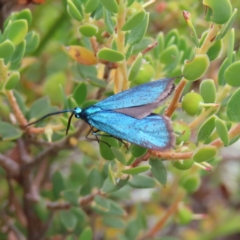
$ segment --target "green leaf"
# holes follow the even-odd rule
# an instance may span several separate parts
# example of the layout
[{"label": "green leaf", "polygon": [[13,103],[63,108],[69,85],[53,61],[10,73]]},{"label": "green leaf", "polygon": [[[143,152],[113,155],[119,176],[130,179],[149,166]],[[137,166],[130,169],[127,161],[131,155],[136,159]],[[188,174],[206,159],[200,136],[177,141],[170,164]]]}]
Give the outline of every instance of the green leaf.
[{"label": "green leaf", "polygon": [[162,161],[163,160],[155,159],[150,159],[149,164],[150,164],[152,168],[151,167],[151,171],[153,175],[158,181],[160,183],[165,186],[167,181],[167,172],[165,167]]},{"label": "green leaf", "polygon": [[66,189],[68,190],[64,190],[61,195],[63,196],[63,198],[74,206],[79,207],[79,200],[78,202],[79,195],[78,190],[70,189]]},{"label": "green leaf", "polygon": [[145,166],[139,166],[134,168],[126,169],[122,170],[121,172],[125,174],[128,174],[133,175],[145,172],[149,170],[150,168],[151,170],[151,166],[147,165],[143,165]]},{"label": "green leaf", "polygon": [[49,99],[46,97],[42,97],[44,98],[41,98],[34,102],[31,106],[29,114],[29,119],[36,119],[50,112],[48,112],[50,108],[50,106]]},{"label": "green leaf", "polygon": [[182,73],[186,79],[190,81],[194,81],[202,77],[207,70],[210,64],[210,62],[208,56],[205,54],[199,54],[195,56],[193,60],[184,62],[184,67]]},{"label": "green leaf", "polygon": [[198,140],[199,142],[203,142],[208,139],[211,135],[213,131],[215,128],[215,122],[216,116],[214,115],[212,116],[205,121],[200,128],[198,134]]},{"label": "green leaf", "polygon": [[135,188],[154,188],[156,185],[156,183],[153,178],[150,177],[145,175],[136,175],[127,183],[131,186]]},{"label": "green leaf", "polygon": [[221,2],[218,0],[203,0],[203,6],[204,4],[207,8],[208,6],[207,11],[209,12],[210,18],[209,20],[212,21],[212,22],[220,25],[221,24],[225,24],[230,18],[232,14],[232,6],[230,1],[228,0],[221,0]]},{"label": "green leaf", "polygon": [[98,189],[102,187],[104,180],[102,173],[99,170],[95,168],[93,168],[88,175],[85,181],[85,184],[82,186],[81,191],[81,195],[85,195],[90,194],[93,188],[97,188]]},{"label": "green leaf", "polygon": [[5,42],[0,43],[0,58],[10,58],[14,52],[15,48],[14,44],[9,40],[8,39],[4,41]]},{"label": "green leaf", "polygon": [[133,145],[131,148],[131,152],[133,156],[137,158],[143,156],[147,151],[147,149],[143,147],[137,145]]},{"label": "green leaf", "polygon": [[233,23],[234,22],[237,15],[238,10],[239,9],[235,8],[230,18],[226,24],[221,29],[216,38],[215,41],[217,41],[223,38],[228,32],[231,28]]},{"label": "green leaf", "polygon": [[114,154],[113,153],[111,148],[109,147],[119,147],[118,144],[117,140],[115,138],[106,136],[102,136],[101,139],[101,140],[99,144],[100,152],[103,158],[107,160],[114,160],[115,158]]},{"label": "green leaf", "polygon": [[118,13],[118,4],[116,0],[100,0],[100,1],[105,8],[109,11],[113,13]]},{"label": "green leaf", "polygon": [[31,25],[32,21],[32,14],[30,10],[31,9],[26,8],[22,10],[19,12],[14,13],[16,14],[15,20],[19,20],[22,19],[27,21],[29,27]]},{"label": "green leaf", "polygon": [[194,156],[193,154],[193,159],[194,161],[199,163],[201,162],[208,161],[214,158],[217,154],[217,148],[214,146],[209,145],[207,146],[203,146],[195,151]]},{"label": "green leaf", "polygon": [[116,191],[120,189],[127,184],[127,183],[129,179],[129,177],[128,177],[124,179],[120,179],[115,186],[114,184],[113,184],[109,178],[105,179],[102,189],[103,194],[104,193],[108,193]]},{"label": "green leaf", "polygon": [[60,198],[61,194],[61,193],[65,188],[65,182],[61,172],[59,171],[55,171],[52,177],[52,184],[53,186],[52,191],[54,198],[54,200],[56,200]]},{"label": "green leaf", "polygon": [[235,53],[235,33],[234,29],[231,29],[228,40],[227,53],[227,57],[229,61],[229,64],[235,61],[234,57]]},{"label": "green leaf", "polygon": [[102,4],[99,4],[94,12],[92,12],[91,16],[96,20],[100,20],[103,16],[103,12],[104,6],[103,8]]},{"label": "green leaf", "polygon": [[158,58],[160,57],[162,52],[164,48],[164,36],[163,32],[160,32],[158,35],[156,40],[158,44],[157,45],[153,50],[154,55],[156,59],[160,59]]},{"label": "green leaf", "polygon": [[91,13],[97,8],[99,4],[99,0],[87,0],[86,4],[85,5],[85,13]]},{"label": "green leaf", "polygon": [[83,25],[79,27],[79,31],[83,36],[87,37],[91,37],[96,35],[98,31],[98,27],[95,25],[90,23],[87,23],[83,24]]},{"label": "green leaf", "polygon": [[18,82],[19,82],[20,76],[19,72],[15,71],[14,71],[10,73],[10,77],[9,75],[8,78],[5,84],[5,88],[6,90],[10,90],[14,89]]},{"label": "green leaf", "polygon": [[93,238],[93,233],[91,228],[90,227],[86,227],[82,232],[79,238],[77,239],[80,240],[92,240]]},{"label": "green leaf", "polygon": [[222,120],[218,118],[215,119],[215,124],[217,132],[221,140],[224,144],[224,146],[228,146],[229,142],[229,138],[228,131],[225,121]]},{"label": "green leaf", "polygon": [[160,55],[160,59],[161,63],[165,64],[166,65],[173,64],[177,59],[177,55],[178,57],[179,53],[178,49],[176,45],[172,45],[168,47],[162,51]]},{"label": "green leaf", "polygon": [[111,181],[113,185],[116,185],[115,174],[111,167],[111,162],[108,166],[108,177],[110,181]]},{"label": "green leaf", "polygon": [[121,31],[128,31],[134,28],[143,22],[144,18],[145,18],[146,12],[143,10],[142,10],[138,12],[126,21],[122,27]]},{"label": "green leaf", "polygon": [[17,139],[22,136],[22,131],[21,131],[17,128],[11,124],[6,122],[0,122],[0,138],[3,140],[13,140]]},{"label": "green leaf", "polygon": [[56,72],[48,76],[45,82],[43,91],[45,95],[49,96],[49,97],[51,101],[52,102],[56,104],[62,103],[63,98],[59,92],[59,86],[61,85],[64,87],[66,84],[66,76],[64,72]]},{"label": "green leaf", "polygon": [[192,159],[187,159],[181,160],[182,159],[178,160],[171,161],[174,167],[180,170],[186,170],[191,168],[194,162]]},{"label": "green leaf", "polygon": [[81,13],[77,8],[73,2],[72,0],[67,0],[67,10],[70,16],[79,21],[81,21],[83,18]]},{"label": "green leaf", "polygon": [[40,41],[40,37],[39,34],[34,31],[32,31],[28,33],[25,39],[26,41],[26,53],[31,53],[36,50],[39,45]]},{"label": "green leaf", "polygon": [[148,27],[149,19],[149,13],[147,13],[146,12],[145,17],[141,24],[138,25],[130,31],[128,39],[128,43],[130,46],[140,42],[143,38],[144,37]]},{"label": "green leaf", "polygon": [[239,77],[240,73],[240,61],[237,61],[233,63],[229,66],[228,67],[225,71],[224,77],[225,77],[227,83],[231,86],[235,87],[239,87],[240,85],[240,81]]},{"label": "green leaf", "polygon": [[214,80],[210,79],[205,79],[207,80],[202,81],[200,85],[200,93],[204,101],[204,103],[215,103],[216,97],[216,89],[215,85]]},{"label": "green leaf", "polygon": [[[137,43],[128,48],[128,51],[130,51],[129,55],[137,55],[144,50],[150,45],[154,43],[154,39],[153,39],[149,37],[143,37],[140,42]],[[126,34],[127,37],[130,34]],[[129,40],[127,39],[126,39],[127,41]]]},{"label": "green leaf", "polygon": [[88,82],[94,86],[102,88],[105,88],[107,85],[108,84],[104,81],[96,77],[91,76],[90,78],[89,76]]},{"label": "green leaf", "polygon": [[115,23],[112,19],[111,15],[111,11],[110,13],[107,9],[104,8],[104,22],[107,30],[109,34],[113,34],[114,33]]},{"label": "green leaf", "polygon": [[59,212],[60,218],[61,221],[65,228],[69,231],[73,231],[77,225],[78,220],[74,213],[70,210],[63,210]]},{"label": "green leaf", "polygon": [[125,156],[119,148],[113,147],[111,149],[115,157],[118,161],[124,165],[126,165],[126,160]]},{"label": "green leaf", "polygon": [[139,53],[137,57],[132,64],[130,69],[129,70],[128,79],[129,81],[133,81],[137,76],[142,64],[142,53]]},{"label": "green leaf", "polygon": [[82,185],[85,181],[87,177],[86,169],[81,164],[74,162],[71,165],[71,169],[69,178],[67,179],[69,180],[71,185],[70,186],[74,188],[74,187],[77,188]]},{"label": "green leaf", "polygon": [[149,63],[143,63],[140,68],[137,75],[134,80],[134,83],[139,84],[143,84],[148,82],[152,80],[153,80],[153,79],[155,75],[155,70],[153,66]]},{"label": "green leaf", "polygon": [[11,22],[7,28],[9,28],[9,30],[6,37],[5,32],[4,30],[3,39],[9,39],[15,46],[22,42],[27,34],[28,30],[28,25],[26,20],[18,20]]},{"label": "green leaf", "polygon": [[218,81],[219,85],[223,86],[224,85],[226,84],[225,76],[225,72],[229,65],[231,64],[232,60],[233,59],[226,58],[225,59],[221,65],[218,72]]},{"label": "green leaf", "polygon": [[176,135],[176,144],[179,144],[177,145],[188,142],[191,135],[191,130],[188,124],[180,120],[178,121],[174,121],[172,126],[173,126],[174,131]]},{"label": "green leaf", "polygon": [[102,221],[103,221],[104,224],[110,227],[117,229],[123,229],[125,227],[125,223],[121,218],[110,216],[104,216]]},{"label": "green leaf", "polygon": [[82,83],[80,84],[75,88],[73,93],[73,97],[77,104],[80,106],[85,102],[87,95],[87,87],[85,83]]},{"label": "green leaf", "polygon": [[26,48],[26,41],[24,40],[19,44],[17,45],[13,54],[11,58],[11,64],[10,68],[11,70],[15,70],[19,68],[20,68],[21,61],[24,55]]},{"label": "green leaf", "polygon": [[227,114],[230,120],[234,122],[240,122],[240,88],[239,88],[232,94],[228,101],[227,106]]},{"label": "green leaf", "polygon": [[122,216],[126,215],[126,211],[117,203],[115,203],[117,202],[110,199],[107,199],[108,203],[109,201],[110,208],[108,214],[111,215]]},{"label": "green leaf", "polygon": [[181,178],[180,184],[187,192],[192,193],[197,191],[200,186],[201,182],[201,180],[199,176],[195,175],[189,175],[185,176],[182,180]]},{"label": "green leaf", "polygon": [[214,45],[211,46],[207,52],[207,54],[209,58],[210,61],[212,61],[220,56],[221,53],[223,48],[223,44],[222,40],[219,40],[215,42]]},{"label": "green leaf", "polygon": [[97,57],[99,58],[106,61],[113,62],[118,62],[124,60],[124,58],[125,58],[123,54],[119,52],[109,48],[103,47],[105,48],[102,48],[99,52],[98,50]]},{"label": "green leaf", "polygon": [[103,214],[103,213],[105,214],[109,212],[110,208],[110,203],[107,199],[102,197],[98,195],[97,194],[94,198],[94,204],[92,205],[94,210],[98,213]]}]

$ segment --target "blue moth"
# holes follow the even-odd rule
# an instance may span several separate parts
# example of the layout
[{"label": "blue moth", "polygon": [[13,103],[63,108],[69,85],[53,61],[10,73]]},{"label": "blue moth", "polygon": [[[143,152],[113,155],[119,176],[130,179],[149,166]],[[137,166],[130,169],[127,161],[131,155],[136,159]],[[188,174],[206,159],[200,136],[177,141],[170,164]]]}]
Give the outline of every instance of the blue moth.
[{"label": "blue moth", "polygon": [[90,130],[86,137],[93,134],[98,142],[99,131],[104,132],[111,136],[120,140],[124,140],[149,149],[156,150],[162,150],[170,148],[174,146],[175,140],[170,119],[165,116],[152,113],[153,110],[162,104],[165,99],[172,93],[174,89],[173,78],[165,78],[137,86],[109,97],[95,104],[83,109],[77,107],[73,109],[69,109],[56,112],[50,113],[37,120],[26,125],[26,127],[36,123],[52,115],[68,112],[72,113],[69,118],[66,133],[67,134],[69,129],[72,117],[74,116],[78,119],[81,119],[90,125]]}]

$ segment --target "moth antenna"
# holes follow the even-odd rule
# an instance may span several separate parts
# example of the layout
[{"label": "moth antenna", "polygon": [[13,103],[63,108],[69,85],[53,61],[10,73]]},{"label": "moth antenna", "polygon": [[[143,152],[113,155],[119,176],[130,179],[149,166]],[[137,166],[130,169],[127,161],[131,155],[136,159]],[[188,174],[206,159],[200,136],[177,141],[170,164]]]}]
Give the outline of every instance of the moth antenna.
[{"label": "moth antenna", "polygon": [[61,110],[63,111],[59,111],[47,114],[40,118],[35,121],[31,122],[24,126],[24,129],[31,125],[35,124],[41,121],[50,116],[59,114],[68,112],[72,112],[75,110]]},{"label": "moth antenna", "polygon": [[72,117],[74,116],[74,111],[73,111],[69,118],[66,131],[66,136],[68,133],[68,131],[70,127]]}]

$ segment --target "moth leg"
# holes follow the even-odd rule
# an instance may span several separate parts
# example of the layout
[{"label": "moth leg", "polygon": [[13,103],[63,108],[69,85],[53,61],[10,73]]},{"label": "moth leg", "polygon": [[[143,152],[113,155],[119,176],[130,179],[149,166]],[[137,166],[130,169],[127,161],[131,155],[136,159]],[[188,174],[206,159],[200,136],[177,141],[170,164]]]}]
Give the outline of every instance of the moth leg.
[{"label": "moth leg", "polygon": [[[86,137],[86,139],[93,141],[97,141],[98,143],[102,142],[109,146],[110,148],[110,145],[106,142],[99,139],[99,138],[97,137],[101,135],[95,134],[101,130],[96,129],[98,130],[94,130],[94,127],[92,126],[90,126],[90,128],[85,137]],[[91,134],[96,138],[92,138],[88,136]]]},{"label": "moth leg", "polygon": [[[97,137],[97,136],[101,136],[110,137],[117,139],[119,141],[125,146],[127,150],[129,149],[127,143],[125,142],[121,139],[111,135],[105,134],[98,134],[96,133],[101,131],[99,130],[94,130],[96,131],[92,131],[92,134]],[[102,141],[101,139],[100,141]]]}]

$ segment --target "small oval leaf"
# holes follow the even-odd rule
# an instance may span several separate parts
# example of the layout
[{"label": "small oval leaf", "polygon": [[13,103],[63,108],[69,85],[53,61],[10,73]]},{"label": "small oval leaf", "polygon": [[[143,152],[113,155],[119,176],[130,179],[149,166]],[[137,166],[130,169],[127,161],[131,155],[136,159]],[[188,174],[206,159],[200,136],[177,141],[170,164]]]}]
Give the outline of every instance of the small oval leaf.
[{"label": "small oval leaf", "polygon": [[204,101],[204,103],[214,103],[216,99],[216,89],[215,85],[214,80],[210,79],[205,79],[207,80],[202,81],[200,85],[200,93]]},{"label": "small oval leaf", "polygon": [[236,90],[229,99],[227,105],[227,114],[230,120],[234,122],[240,122],[240,88]]},{"label": "small oval leaf", "polygon": [[76,61],[84,65],[95,65],[97,63],[97,59],[93,52],[89,50],[88,49],[81,46],[72,46],[74,45],[66,47],[66,48],[68,55]]},{"label": "small oval leaf", "polygon": [[100,1],[105,8],[109,11],[113,13],[118,13],[118,4],[116,0],[100,0]]},{"label": "small oval leaf", "polygon": [[182,73],[186,79],[190,81],[194,81],[200,78],[207,70],[209,66],[210,62],[208,57],[207,54],[197,54],[194,59],[190,61],[186,61],[184,62],[184,66],[182,72]]},{"label": "small oval leaf", "polygon": [[227,83],[231,86],[235,87],[239,87],[240,85],[240,78],[239,80],[240,72],[240,61],[237,61],[233,63],[229,66],[228,67],[225,71],[224,76],[226,80]]},{"label": "small oval leaf", "polygon": [[133,175],[145,172],[149,170],[150,168],[151,170],[151,166],[147,165],[143,166],[139,166],[134,168],[126,169],[125,169],[121,171],[122,173],[127,174]]},{"label": "small oval leaf", "polygon": [[212,133],[215,128],[215,122],[216,116],[214,116],[216,115],[212,116],[203,123],[199,130],[198,135],[198,140],[199,142],[203,142],[208,139],[211,135]]},{"label": "small oval leaf", "polygon": [[77,104],[81,106],[85,101],[87,96],[87,87],[85,83],[83,83],[79,84],[74,90],[73,95],[74,100],[78,103]]},{"label": "small oval leaf", "polygon": [[128,31],[132,29],[140,24],[141,24],[145,17],[146,12],[144,10],[137,12],[137,13],[127,20],[124,24],[122,28],[122,31]]},{"label": "small oval leaf", "polygon": [[88,23],[85,23],[85,24],[79,27],[79,30],[82,35],[86,37],[91,37],[97,34],[98,30],[98,27],[96,25]]},{"label": "small oval leaf", "polygon": [[124,60],[124,58],[125,58],[123,54],[119,52],[109,48],[103,47],[105,48],[103,48],[97,53],[97,57],[100,59],[111,62],[118,62]]},{"label": "small oval leaf", "polygon": [[224,144],[224,146],[228,146],[229,142],[229,138],[228,131],[225,121],[222,120],[218,118],[215,119],[215,124],[217,132],[220,138]]},{"label": "small oval leaf", "polygon": [[137,76],[141,67],[142,61],[142,53],[139,53],[137,57],[133,63],[132,64],[131,68],[129,70],[128,80],[131,81],[133,81]]},{"label": "small oval leaf", "polygon": [[8,39],[4,41],[5,42],[0,43],[0,58],[7,58],[11,57],[14,52],[15,48],[14,44],[9,40]]},{"label": "small oval leaf", "polygon": [[20,76],[19,72],[15,71],[13,72],[11,72],[10,76],[9,76],[5,85],[5,89],[7,90],[11,90],[14,89],[18,82],[19,82]]},{"label": "small oval leaf", "polygon": [[208,145],[210,146],[204,146],[196,150],[196,151],[193,156],[193,160],[196,162],[200,163],[206,161],[208,161],[214,158],[217,154],[217,148],[214,146]]},{"label": "small oval leaf", "polygon": [[68,0],[67,2],[68,6],[67,4],[67,10],[70,16],[79,21],[81,21],[83,19],[82,15],[73,2],[74,1]]},{"label": "small oval leaf", "polygon": [[153,175],[161,184],[165,186],[167,181],[167,172],[165,167],[162,161],[163,160],[155,159],[150,159],[149,164],[150,164],[152,168],[151,167],[151,171]]}]

